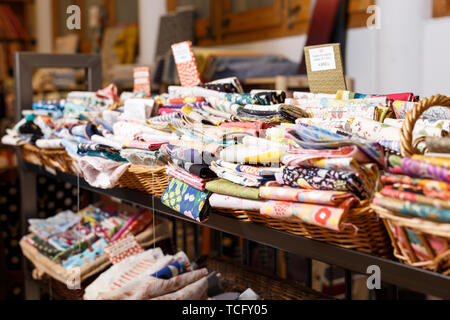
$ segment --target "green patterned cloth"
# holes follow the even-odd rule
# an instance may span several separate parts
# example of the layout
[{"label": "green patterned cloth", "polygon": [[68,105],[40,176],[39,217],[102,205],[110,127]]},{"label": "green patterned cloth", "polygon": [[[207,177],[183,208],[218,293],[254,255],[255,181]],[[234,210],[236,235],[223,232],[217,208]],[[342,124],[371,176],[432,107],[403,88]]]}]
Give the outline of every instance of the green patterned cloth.
[{"label": "green patterned cloth", "polygon": [[253,188],[241,186],[224,179],[219,179],[206,184],[206,188],[209,192],[235,197],[253,200],[260,200],[259,193],[259,188]]}]

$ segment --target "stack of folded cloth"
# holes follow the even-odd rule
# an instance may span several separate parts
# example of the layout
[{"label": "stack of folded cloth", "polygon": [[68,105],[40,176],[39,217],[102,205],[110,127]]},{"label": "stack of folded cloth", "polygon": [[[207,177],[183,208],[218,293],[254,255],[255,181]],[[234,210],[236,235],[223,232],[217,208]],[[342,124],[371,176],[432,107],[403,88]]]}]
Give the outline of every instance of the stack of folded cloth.
[{"label": "stack of folded cloth", "polygon": [[[410,158],[403,158],[396,155],[389,156],[387,160],[389,174],[382,176],[381,181],[383,185],[382,191],[376,195],[373,204],[402,216],[417,219],[445,224],[450,223],[450,159],[449,154],[435,154],[431,155],[416,155]],[[425,237],[437,257],[447,249],[446,239],[427,235],[421,235],[409,228],[405,234],[397,225],[389,224],[391,231],[397,238],[410,243],[418,258],[423,262],[434,258],[428,254],[430,247],[426,247],[421,237]]]},{"label": "stack of folded cloth", "polygon": [[[338,231],[345,227],[341,217],[361,201],[370,198],[374,193],[379,175],[379,167],[383,162],[383,148],[377,144],[308,125],[281,126],[285,133],[285,138],[289,140],[291,145],[278,142],[272,135],[276,128],[268,129],[267,139],[244,138],[244,144],[230,147],[221,152],[221,159],[210,166],[222,180],[209,182],[205,188],[214,193],[209,200],[212,208],[258,211],[265,216],[284,219],[294,219]],[[242,165],[254,163],[258,165]]]},{"label": "stack of folded cloth", "polygon": [[149,211],[143,210],[133,213],[122,211],[109,213],[92,206],[90,206],[76,214],[70,211],[66,211],[59,214],[46,220],[38,219],[30,219],[29,221],[31,234],[23,238],[24,242],[34,247],[42,254],[67,269],[77,267],[81,267],[86,264],[94,261],[104,254],[104,249],[108,244],[117,240],[130,234],[137,235],[152,223],[153,218]]},{"label": "stack of folded cloth", "polygon": [[198,268],[194,262],[192,265],[184,252],[180,252],[175,255],[165,255],[160,248],[156,248],[133,255],[120,261],[103,273],[85,289],[84,300],[204,300],[208,299],[217,300],[259,300],[260,298],[256,293],[249,289],[242,293],[224,293],[222,287],[222,277],[215,272],[210,272],[205,268]]},{"label": "stack of folded cloth", "polygon": [[385,188],[377,196],[374,200],[374,204],[392,211],[411,216],[443,222],[450,223],[450,157],[446,154],[437,155],[431,156],[426,156],[416,155],[411,158],[405,158],[395,155],[391,155],[387,158],[389,175],[383,176],[381,180]]}]

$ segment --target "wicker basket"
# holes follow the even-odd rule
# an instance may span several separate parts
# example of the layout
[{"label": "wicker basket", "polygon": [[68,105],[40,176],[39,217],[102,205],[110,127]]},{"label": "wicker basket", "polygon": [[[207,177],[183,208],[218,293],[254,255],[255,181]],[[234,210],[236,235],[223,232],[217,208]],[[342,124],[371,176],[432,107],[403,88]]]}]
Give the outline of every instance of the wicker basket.
[{"label": "wicker basket", "polygon": [[35,165],[42,166],[52,169],[60,171],[66,173],[77,173],[74,169],[73,162],[74,161],[68,154],[64,148],[58,149],[46,150],[48,149],[40,149],[30,144],[26,144],[20,148],[21,154],[24,160]]},{"label": "wicker basket", "polygon": [[[79,289],[73,290],[68,289],[66,284],[54,279],[46,274],[41,279],[43,285],[47,286],[56,294],[56,298],[67,300],[83,300],[86,288],[92,283],[96,280],[99,274],[95,274],[82,282]],[[163,252],[167,254],[174,254],[173,249],[173,245],[171,239],[166,239],[164,240],[158,241],[153,245],[144,247],[150,248],[154,246],[162,249]]]},{"label": "wicker basket", "polygon": [[[23,239],[20,242],[20,246],[25,257],[34,265],[34,269],[32,275],[35,280],[42,280],[50,278],[55,281],[60,282],[60,287],[63,286],[67,288],[67,284],[73,277],[70,271],[65,268],[61,265],[53,261],[49,258],[43,255],[33,246]],[[142,247],[147,248],[154,245],[159,242],[170,238],[172,234],[171,231],[171,223],[167,220],[158,218],[158,222],[155,226],[155,229],[151,228],[148,228],[136,236],[136,239]],[[105,255],[92,262],[84,265],[79,269],[79,280],[82,285],[86,284],[88,279],[99,274],[111,265],[110,261],[106,255]],[[120,203],[120,209],[132,212],[137,209]]]},{"label": "wicker basket", "polygon": [[160,198],[164,192],[167,188],[170,180],[166,173],[166,168],[162,166],[155,166],[135,165],[131,165],[126,172],[122,176],[119,180],[118,185],[121,188],[123,188],[140,191],[150,194]]},{"label": "wicker basket", "polygon": [[[383,220],[387,228],[394,247],[394,255],[401,261],[407,264],[446,274],[450,274],[450,224],[429,221],[424,219],[416,218],[404,215],[373,205],[372,207],[380,216]],[[412,145],[414,127],[417,121],[425,111],[434,106],[443,106],[450,107],[450,97],[438,95],[420,101],[407,116],[403,126],[401,138],[402,156],[407,157],[420,153]],[[412,232],[415,236],[415,241],[419,240],[427,252],[427,255],[433,258],[426,261],[418,257],[413,244],[408,235]],[[432,242],[437,240],[443,244],[444,250],[441,254],[437,255],[433,249]]]},{"label": "wicker basket", "polygon": [[210,272],[215,271],[221,275],[221,285],[225,292],[243,292],[250,288],[265,300],[334,300],[334,298],[322,294],[295,282],[282,279],[277,277],[246,266],[239,266],[227,260],[219,258],[202,258],[198,263],[200,266],[208,268]]},{"label": "wicker basket", "polygon": [[368,201],[364,201],[360,206],[349,211],[343,218],[344,229],[338,232],[297,220],[272,218],[261,215],[259,211],[241,211],[219,210],[218,211],[229,216],[245,221],[250,221],[264,225],[277,230],[283,231],[310,239],[329,243],[338,246],[388,258],[392,257],[392,248],[387,231],[382,222],[370,207]]}]

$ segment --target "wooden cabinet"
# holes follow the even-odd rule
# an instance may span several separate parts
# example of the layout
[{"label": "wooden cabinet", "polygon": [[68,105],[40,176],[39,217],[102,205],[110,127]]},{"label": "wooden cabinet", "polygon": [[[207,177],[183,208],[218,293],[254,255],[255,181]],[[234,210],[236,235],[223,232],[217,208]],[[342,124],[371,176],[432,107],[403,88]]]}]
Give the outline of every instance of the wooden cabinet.
[{"label": "wooden cabinet", "polygon": [[[306,33],[308,29],[312,0],[167,0],[168,12],[176,10],[179,6],[192,5],[196,10],[197,16],[195,28],[197,44],[203,46],[239,43],[296,35]],[[375,0],[349,0],[349,28],[364,27],[369,16],[367,9],[370,5],[375,4]]]}]

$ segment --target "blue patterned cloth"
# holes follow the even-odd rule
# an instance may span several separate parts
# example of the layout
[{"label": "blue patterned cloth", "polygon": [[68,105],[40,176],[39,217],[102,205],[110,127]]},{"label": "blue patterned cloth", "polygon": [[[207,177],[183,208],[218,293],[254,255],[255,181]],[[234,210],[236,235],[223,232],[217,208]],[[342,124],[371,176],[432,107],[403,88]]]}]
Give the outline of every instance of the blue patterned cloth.
[{"label": "blue patterned cloth", "polygon": [[205,222],[208,218],[207,201],[210,194],[208,191],[203,192],[198,190],[177,179],[173,178],[162,197],[162,203],[168,207],[198,222]]}]

